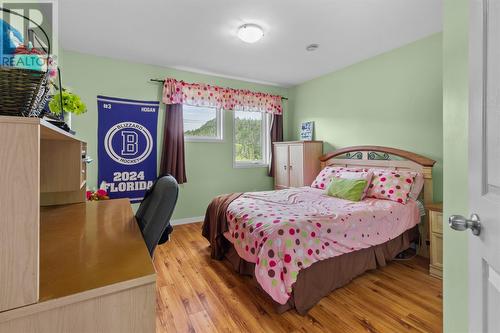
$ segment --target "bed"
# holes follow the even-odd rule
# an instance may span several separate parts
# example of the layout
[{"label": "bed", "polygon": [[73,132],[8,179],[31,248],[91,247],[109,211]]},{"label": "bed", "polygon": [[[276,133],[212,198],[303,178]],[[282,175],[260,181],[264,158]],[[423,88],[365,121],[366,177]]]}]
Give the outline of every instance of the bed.
[{"label": "bed", "polygon": [[[432,168],[435,161],[414,153],[393,148],[373,146],[356,146],[341,149],[320,158],[322,170],[333,167],[394,170],[399,175],[407,171],[418,172],[422,179],[422,188],[417,197],[411,198],[404,204],[395,201],[370,198],[355,202],[325,196],[325,189],[309,187],[293,188],[276,191],[237,193],[219,196],[212,201],[207,210],[202,233],[210,242],[212,259],[228,260],[238,273],[254,276],[261,288],[274,302],[279,313],[294,308],[300,314],[304,314],[322,298],[335,289],[341,287],[368,270],[383,266],[400,252],[409,248],[412,241],[419,238],[418,228],[424,231],[425,240],[426,220],[421,223],[418,199],[423,205],[432,202]],[[425,248],[419,250],[425,254]]]}]

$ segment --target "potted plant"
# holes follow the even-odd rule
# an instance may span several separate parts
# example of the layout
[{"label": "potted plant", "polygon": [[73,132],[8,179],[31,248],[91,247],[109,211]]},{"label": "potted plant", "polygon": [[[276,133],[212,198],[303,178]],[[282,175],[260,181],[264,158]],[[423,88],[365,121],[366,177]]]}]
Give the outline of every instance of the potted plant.
[{"label": "potted plant", "polygon": [[62,93],[55,95],[52,99],[49,104],[49,108],[51,112],[56,115],[60,115],[62,111],[71,113],[77,115],[83,114],[88,110],[85,104],[78,95],[72,93],[65,89],[63,89]]}]

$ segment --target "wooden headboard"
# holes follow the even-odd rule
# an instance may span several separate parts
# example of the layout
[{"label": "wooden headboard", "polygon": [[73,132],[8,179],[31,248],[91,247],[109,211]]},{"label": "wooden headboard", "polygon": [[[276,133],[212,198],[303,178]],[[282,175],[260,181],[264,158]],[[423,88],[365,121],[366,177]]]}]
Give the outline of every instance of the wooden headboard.
[{"label": "wooden headboard", "polygon": [[425,205],[433,202],[433,194],[432,171],[435,161],[426,157],[404,150],[394,148],[378,146],[351,146],[334,151],[325,155],[320,158],[322,170],[326,166],[363,167],[368,167],[372,168],[377,167],[388,169],[401,170],[412,170],[422,173],[424,177],[424,187],[421,193],[421,197]]}]

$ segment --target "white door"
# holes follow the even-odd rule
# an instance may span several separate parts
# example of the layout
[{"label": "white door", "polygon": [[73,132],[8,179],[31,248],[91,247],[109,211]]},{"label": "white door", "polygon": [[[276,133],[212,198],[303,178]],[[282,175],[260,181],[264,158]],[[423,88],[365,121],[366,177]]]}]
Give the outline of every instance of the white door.
[{"label": "white door", "polygon": [[289,172],[288,168],[289,162],[288,145],[278,144],[280,145],[274,145],[274,156],[275,162],[274,160],[275,183],[275,187],[280,188],[284,188],[289,186]]},{"label": "white door", "polygon": [[469,332],[500,332],[500,0],[470,0],[469,71],[469,205],[471,216],[468,220],[450,217],[450,226],[460,229],[472,229],[477,235],[470,233],[469,240]]},{"label": "white door", "polygon": [[290,183],[290,187],[300,187],[304,186],[303,168],[304,154],[304,147],[302,144],[298,145],[293,144],[289,146],[289,157]]}]

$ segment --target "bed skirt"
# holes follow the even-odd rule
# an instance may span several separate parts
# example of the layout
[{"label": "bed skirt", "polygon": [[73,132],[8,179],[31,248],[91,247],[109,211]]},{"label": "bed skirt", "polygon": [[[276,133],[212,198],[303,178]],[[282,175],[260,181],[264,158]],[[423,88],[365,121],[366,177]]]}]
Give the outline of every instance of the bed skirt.
[{"label": "bed skirt", "polygon": [[[278,313],[282,313],[288,310],[295,308],[299,314],[304,315],[317,303],[324,297],[328,295],[334,290],[346,285],[356,277],[369,270],[384,266],[401,252],[409,248],[412,241],[418,239],[418,227],[408,230],[398,237],[382,244],[368,248],[348,253],[328,259],[316,262],[309,267],[300,271],[297,277],[297,280],[293,287],[292,295],[286,304],[282,305],[272,300]],[[250,263],[239,257],[234,247],[230,245],[225,253],[225,257],[232,265],[236,272],[254,277],[255,267],[255,263]]]}]

